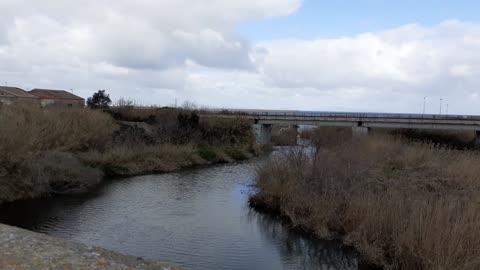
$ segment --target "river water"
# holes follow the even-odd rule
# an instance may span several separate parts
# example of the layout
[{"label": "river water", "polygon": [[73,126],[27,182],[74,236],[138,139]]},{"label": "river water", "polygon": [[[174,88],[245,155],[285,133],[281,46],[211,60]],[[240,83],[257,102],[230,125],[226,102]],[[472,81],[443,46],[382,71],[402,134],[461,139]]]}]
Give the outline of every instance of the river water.
[{"label": "river water", "polygon": [[0,222],[94,246],[98,246],[147,259],[182,265],[191,269],[205,270],[224,269],[274,270],[281,269],[358,269],[357,257],[353,251],[335,242],[317,240],[308,235],[292,231],[278,220],[268,215],[259,213],[249,208],[247,201],[251,192],[255,168],[259,161],[253,161],[245,163],[232,164],[175,173],[143,176],[107,181],[90,193],[81,195],[59,196],[52,198],[9,204],[0,208]]}]

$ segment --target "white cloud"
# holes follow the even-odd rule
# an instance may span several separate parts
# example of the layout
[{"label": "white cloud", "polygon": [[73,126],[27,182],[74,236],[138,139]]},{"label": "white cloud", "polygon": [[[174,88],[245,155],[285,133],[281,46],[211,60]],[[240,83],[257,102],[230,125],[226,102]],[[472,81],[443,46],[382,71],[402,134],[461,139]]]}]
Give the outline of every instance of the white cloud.
[{"label": "white cloud", "polygon": [[[421,100],[424,96],[443,97],[452,101],[460,108],[459,104],[467,104],[461,112],[480,113],[480,104],[468,105],[467,97],[479,91],[480,81],[480,44],[478,40],[480,33],[480,25],[463,23],[456,21],[447,21],[433,27],[426,27],[418,25],[408,25],[381,32],[360,34],[356,36],[333,39],[303,40],[277,40],[258,43],[257,50],[261,51],[255,63],[269,86],[294,89],[313,88],[320,97],[324,92],[335,91],[339,100],[354,95],[344,89],[364,89],[358,96],[357,102],[364,103],[366,97],[380,101],[382,95],[399,98],[405,103],[401,111],[412,111],[413,106],[407,103],[410,100]],[[371,102],[373,111],[385,106]],[[362,106],[352,102],[350,108],[359,108]]]},{"label": "white cloud", "polygon": [[217,107],[282,108],[288,109],[411,112],[421,111],[424,96],[428,96],[427,112],[437,112],[439,97],[449,101],[451,112],[480,114],[480,25],[449,21],[429,27],[411,24],[388,30],[330,39],[295,40],[291,39],[253,42],[239,35],[236,29],[244,22],[278,16],[288,16],[300,7],[302,0],[185,0],[181,1],[163,0],[96,0],[74,1],[52,0],[0,0],[0,81],[26,88],[39,87],[74,89],[76,93],[86,96],[99,89],[109,89],[114,99],[123,96],[148,104],[169,104],[186,100]]},{"label": "white cloud", "polygon": [[43,83],[42,87],[73,88],[99,87],[104,84],[109,89],[136,85],[135,89],[181,89],[184,85],[189,63],[215,69],[254,69],[250,56],[251,44],[236,33],[237,25],[246,20],[288,15],[299,7],[301,0],[207,0],[203,1],[191,0],[180,1],[162,0],[96,0],[74,1],[52,0],[37,1],[31,0],[1,0],[0,5],[0,80],[26,87]]},{"label": "white cloud", "polygon": [[238,37],[234,32],[237,23],[250,19],[289,14],[297,9],[300,4],[299,0],[246,0],[171,1],[143,0],[138,1],[120,0],[100,0],[72,1],[53,0],[37,1],[21,1],[3,0],[0,4],[0,40],[12,48],[12,53],[29,53],[31,61],[45,61],[41,56],[50,57],[52,61],[61,60],[63,54],[80,57],[91,62],[106,62],[126,68],[145,69],[164,69],[174,66],[182,66],[187,59],[194,61],[206,66],[225,68],[244,68],[250,65],[248,55],[250,44]]},{"label": "white cloud", "polygon": [[478,75],[478,68],[480,64],[479,45],[472,46],[471,40],[480,34],[480,25],[468,25],[455,22],[446,22],[435,27],[428,28],[416,25],[410,25],[383,32],[361,34],[354,37],[324,40],[288,40],[264,42],[257,45],[267,52],[262,54],[262,61],[258,64],[263,74],[270,79],[271,83],[281,87],[313,87],[321,89],[333,87],[349,87],[354,86],[373,87],[386,86],[419,87],[442,80],[447,76],[463,74],[470,76]]}]

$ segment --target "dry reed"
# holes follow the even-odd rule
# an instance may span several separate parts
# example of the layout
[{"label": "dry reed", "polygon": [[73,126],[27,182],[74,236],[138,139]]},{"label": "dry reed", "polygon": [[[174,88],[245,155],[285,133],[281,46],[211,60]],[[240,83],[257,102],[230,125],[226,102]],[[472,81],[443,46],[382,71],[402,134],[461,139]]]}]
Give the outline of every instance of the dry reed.
[{"label": "dry reed", "polygon": [[120,176],[173,171],[193,165],[206,164],[207,160],[200,158],[200,146],[205,144],[214,149],[215,159],[207,161],[211,163],[245,159],[249,156],[245,152],[252,149],[253,137],[249,122],[243,119],[232,119],[210,118],[200,121],[199,116],[190,108],[175,109],[171,108],[135,108],[125,101],[123,106],[116,107],[108,111],[85,109],[62,109],[21,106],[0,106],[0,202],[32,198],[53,193],[82,190],[99,182],[103,173],[110,176]]},{"label": "dry reed", "polygon": [[251,198],[251,204],[279,211],[295,225],[306,228],[323,238],[342,238],[345,243],[355,246],[367,261],[391,269],[426,269],[430,270],[465,269],[480,269],[480,165],[480,155],[476,152],[450,150],[426,143],[410,143],[390,137],[373,136],[364,138],[355,138],[328,144],[321,140],[323,146],[314,151],[308,151],[304,148],[297,148],[275,155],[257,170],[258,193]]}]

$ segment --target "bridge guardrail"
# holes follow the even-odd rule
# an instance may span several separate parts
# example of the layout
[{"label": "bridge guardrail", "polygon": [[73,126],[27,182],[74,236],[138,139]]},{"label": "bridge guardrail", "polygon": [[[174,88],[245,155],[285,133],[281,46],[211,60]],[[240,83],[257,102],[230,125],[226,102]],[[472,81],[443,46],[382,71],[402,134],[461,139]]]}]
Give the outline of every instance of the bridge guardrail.
[{"label": "bridge guardrail", "polygon": [[265,112],[261,111],[255,112],[256,111],[250,112],[241,111],[241,113],[245,115],[263,117],[267,116],[278,117],[320,117],[343,118],[376,118],[399,119],[411,119],[413,120],[418,119],[441,120],[467,120],[480,121],[480,116],[466,115],[445,115],[423,114],[408,114],[378,113],[362,113],[340,112]]}]

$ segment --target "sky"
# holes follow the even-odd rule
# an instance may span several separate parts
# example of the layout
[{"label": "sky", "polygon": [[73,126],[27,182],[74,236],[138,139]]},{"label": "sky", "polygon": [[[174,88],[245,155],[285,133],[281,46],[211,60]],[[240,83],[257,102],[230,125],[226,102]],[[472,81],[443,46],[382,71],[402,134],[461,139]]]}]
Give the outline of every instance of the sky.
[{"label": "sky", "polygon": [[326,111],[422,113],[425,100],[427,113],[440,113],[440,99],[442,99],[442,113],[456,114],[480,114],[480,17],[474,13],[480,9],[479,1],[460,1],[432,0],[416,1],[358,0],[354,1],[292,0],[91,0],[76,1],[52,0],[0,0],[0,85],[17,86],[27,90],[34,88],[64,89],[84,97],[91,96],[96,90],[105,89],[115,101],[122,97],[143,105],[157,105],[164,106],[192,102],[200,106],[219,108],[280,109]]},{"label": "sky", "polygon": [[400,1],[374,0],[362,0],[358,1],[346,0],[327,1],[323,0],[307,0],[302,2],[300,8],[289,16],[276,17],[265,20],[247,22],[240,25],[240,32],[255,40],[294,38],[303,39],[328,38],[336,38],[344,36],[352,36],[360,33],[380,31],[395,28],[407,24],[417,23],[426,26],[434,26],[446,20],[460,20],[466,22],[474,22],[479,20],[477,9],[479,5],[478,1],[470,0],[449,1],[441,0],[404,0]]}]

